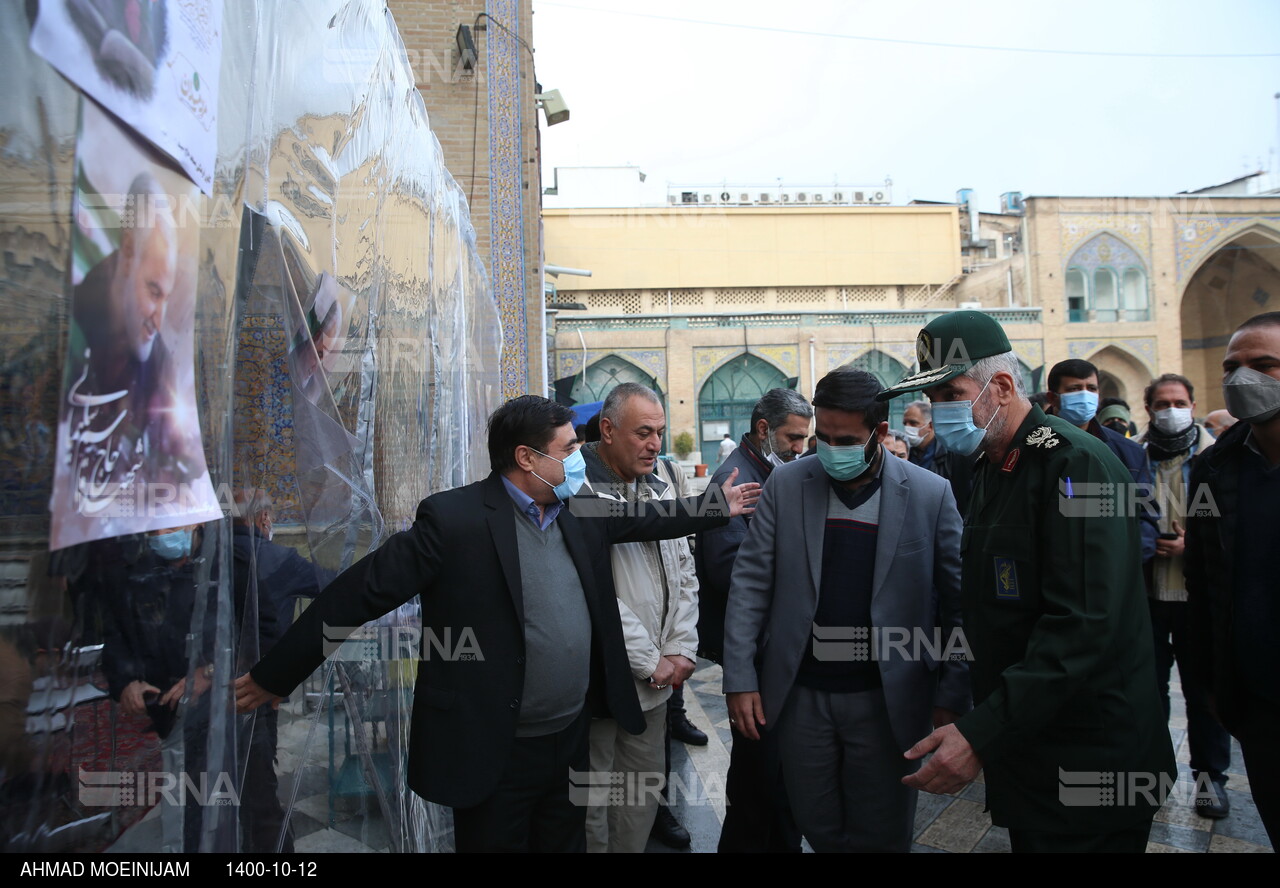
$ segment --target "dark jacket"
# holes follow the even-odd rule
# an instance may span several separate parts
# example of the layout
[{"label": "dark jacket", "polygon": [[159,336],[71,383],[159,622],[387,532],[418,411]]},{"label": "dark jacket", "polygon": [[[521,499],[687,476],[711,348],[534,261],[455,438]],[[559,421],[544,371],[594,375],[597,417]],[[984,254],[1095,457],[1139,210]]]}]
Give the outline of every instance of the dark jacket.
[{"label": "dark jacket", "polygon": [[[697,536],[694,553],[699,585],[699,614],[698,623],[699,655],[718,663],[723,662],[724,624],[731,575],[738,550],[746,536],[749,525],[749,516],[736,516],[723,526],[701,533]],[[717,487],[723,484],[736,468],[739,473],[736,479],[737,484],[751,482],[765,484],[773,467],[760,453],[748,435],[744,435],[740,444],[716,470],[709,482],[709,487]]]},{"label": "dark jacket", "polygon": [[[1085,429],[1104,443],[1128,470],[1141,496],[1124,500],[1126,505],[1131,502],[1150,501],[1154,485],[1153,474],[1144,449],[1141,445],[1110,429],[1101,426],[1094,418]],[[1155,555],[1159,529],[1157,521],[1158,512],[1152,507],[1139,504],[1139,516],[1143,564],[1149,562]]]},{"label": "dark jacket", "polygon": [[233,560],[236,626],[238,632],[245,629],[245,605],[249,602],[251,618],[256,615],[257,635],[239,639],[241,653],[252,662],[271,649],[292,622],[295,602],[300,598],[314,598],[324,586],[336,576],[337,572],[313,565],[291,548],[268,541],[253,527],[237,523],[233,527]]},{"label": "dark jacket", "polygon": [[913,448],[909,451],[908,458],[911,463],[926,468],[950,482],[958,511],[963,518],[967,513],[973,489],[975,456],[965,456],[949,450],[935,434],[928,448],[921,450]]},{"label": "dark jacket", "polygon": [[1237,539],[1237,519],[1241,494],[1239,482],[1241,460],[1249,456],[1245,442],[1251,428],[1248,422],[1238,422],[1221,434],[1215,444],[1203,451],[1192,468],[1187,504],[1184,568],[1190,611],[1191,643],[1189,663],[1215,698],[1217,717],[1234,734],[1244,713],[1244,700],[1238,683],[1232,680],[1233,662],[1232,632],[1235,600],[1234,556]]},{"label": "dark jacket", "polygon": [[[327,626],[332,640],[420,595],[424,633],[443,638],[471,629],[479,654],[470,659],[438,658],[421,661],[415,688],[407,772],[408,786],[425,799],[456,808],[478,805],[494,792],[509,758],[517,728],[525,675],[524,614],[515,509],[499,475],[495,472],[482,481],[431,496],[419,505],[415,523],[334,579],[251,672],[260,687],[283,697],[325,660],[323,630]],[[726,521],[703,500],[692,509],[672,510],[640,505],[633,516],[612,516],[606,508],[582,518],[576,508],[564,508],[556,519],[581,581],[592,624],[590,681],[586,705],[592,716],[615,718],[628,732],[640,733],[645,727],[625,651],[608,550],[612,543],[688,535]],[[588,505],[605,502],[592,497]],[[677,513],[663,521],[664,512]]]}]

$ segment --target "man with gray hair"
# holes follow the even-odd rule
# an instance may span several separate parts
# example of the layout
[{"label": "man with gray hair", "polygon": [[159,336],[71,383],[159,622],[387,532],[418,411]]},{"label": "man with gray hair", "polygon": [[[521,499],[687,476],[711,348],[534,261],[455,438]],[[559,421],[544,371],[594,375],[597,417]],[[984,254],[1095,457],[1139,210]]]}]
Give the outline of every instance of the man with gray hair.
[{"label": "man with gray hair", "polygon": [[[734,739],[726,783],[727,804],[718,850],[722,852],[788,852],[800,850],[800,836],[789,809],[782,783],[776,738],[770,735],[758,743],[747,740],[731,725]],[[742,437],[740,445],[711,477],[713,485],[737,470],[740,478],[766,484],[773,469],[794,461],[804,451],[814,412],[809,402],[796,391],[780,388],[767,392],[753,408],[750,430]],[[732,519],[727,526],[697,535],[695,555],[700,586],[699,638],[701,655],[718,663],[723,659],[724,623],[732,570],[749,525],[747,520]]]},{"label": "man with gray hair", "polygon": [[985,770],[987,804],[995,824],[1009,828],[1012,851],[1144,851],[1152,820],[1176,774],[1170,739],[1155,685],[1149,619],[1143,593],[1140,532],[1136,514],[1117,504],[1114,491],[1127,489],[1131,475],[1108,448],[1093,436],[1029,403],[1019,365],[1001,325],[980,311],[956,311],[932,320],[917,337],[919,370],[881,394],[882,399],[922,389],[932,402],[935,431],[951,452],[981,457],[962,543],[962,589],[965,630],[972,656],[973,711],[931,733],[906,754],[913,759],[934,753],[929,762],[903,782],[936,793],[954,792]]},{"label": "man with gray hair", "polygon": [[[638,736],[627,732],[616,719],[596,718],[590,728],[590,771],[630,775],[625,786],[636,787],[642,798],[626,798],[623,803],[589,807],[587,814],[587,851],[642,853],[657,822],[657,836],[667,844],[687,845],[690,839],[665,806],[660,808],[650,780],[666,772],[667,699],[694,671],[697,656],[698,586],[687,538],[614,544],[609,552],[626,650],[646,729]],[[617,502],[636,504],[651,500],[672,501],[687,495],[684,477],[677,465],[659,458],[666,429],[665,413],[656,392],[636,383],[622,383],[609,392],[600,411],[600,440],[582,446],[588,493]]]}]

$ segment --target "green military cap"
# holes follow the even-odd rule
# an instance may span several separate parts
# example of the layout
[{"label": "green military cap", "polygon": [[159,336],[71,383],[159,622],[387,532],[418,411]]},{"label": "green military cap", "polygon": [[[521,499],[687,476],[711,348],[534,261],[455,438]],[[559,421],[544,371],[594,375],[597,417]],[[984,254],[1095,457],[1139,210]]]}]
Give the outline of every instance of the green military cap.
[{"label": "green military cap", "polygon": [[1099,411],[1096,417],[1099,423],[1104,423],[1109,420],[1117,418],[1121,419],[1127,423],[1132,419],[1129,410],[1118,404],[1113,404]]},{"label": "green military cap", "polygon": [[932,320],[921,330],[917,339],[917,358],[920,369],[877,395],[879,401],[888,400],[900,394],[922,390],[945,382],[967,371],[980,359],[1012,351],[1009,340],[998,322],[983,312],[970,310],[962,310],[946,314]]}]

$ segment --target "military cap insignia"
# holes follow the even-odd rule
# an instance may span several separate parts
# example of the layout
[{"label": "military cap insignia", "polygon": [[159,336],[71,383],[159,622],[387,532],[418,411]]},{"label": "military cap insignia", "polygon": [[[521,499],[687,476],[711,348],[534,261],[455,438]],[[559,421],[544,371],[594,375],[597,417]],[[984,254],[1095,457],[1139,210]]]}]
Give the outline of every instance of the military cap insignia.
[{"label": "military cap insignia", "polygon": [[1040,426],[1031,432],[1026,439],[1025,443],[1030,446],[1041,447],[1045,449],[1051,449],[1061,443],[1061,439],[1056,434],[1049,426]]},{"label": "military cap insignia", "polygon": [[934,360],[934,347],[932,334],[926,330],[921,330],[918,336],[917,345],[917,361],[921,370],[930,369],[935,369],[937,365]]}]

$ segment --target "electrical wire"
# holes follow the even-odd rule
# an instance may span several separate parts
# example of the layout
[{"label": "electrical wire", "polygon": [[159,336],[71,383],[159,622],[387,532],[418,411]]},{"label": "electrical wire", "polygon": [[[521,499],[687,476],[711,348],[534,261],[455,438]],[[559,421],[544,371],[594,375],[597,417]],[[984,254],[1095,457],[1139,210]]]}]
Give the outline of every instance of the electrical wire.
[{"label": "electrical wire", "polygon": [[971,44],[878,37],[797,29],[790,29],[730,22],[707,20],[623,10],[603,9],[545,0],[539,0],[540,6],[675,22],[771,33],[922,47],[1014,53],[1126,58],[1171,59],[1239,59],[1280,57],[1280,53],[1166,53],[1103,51],[1017,47]]}]

